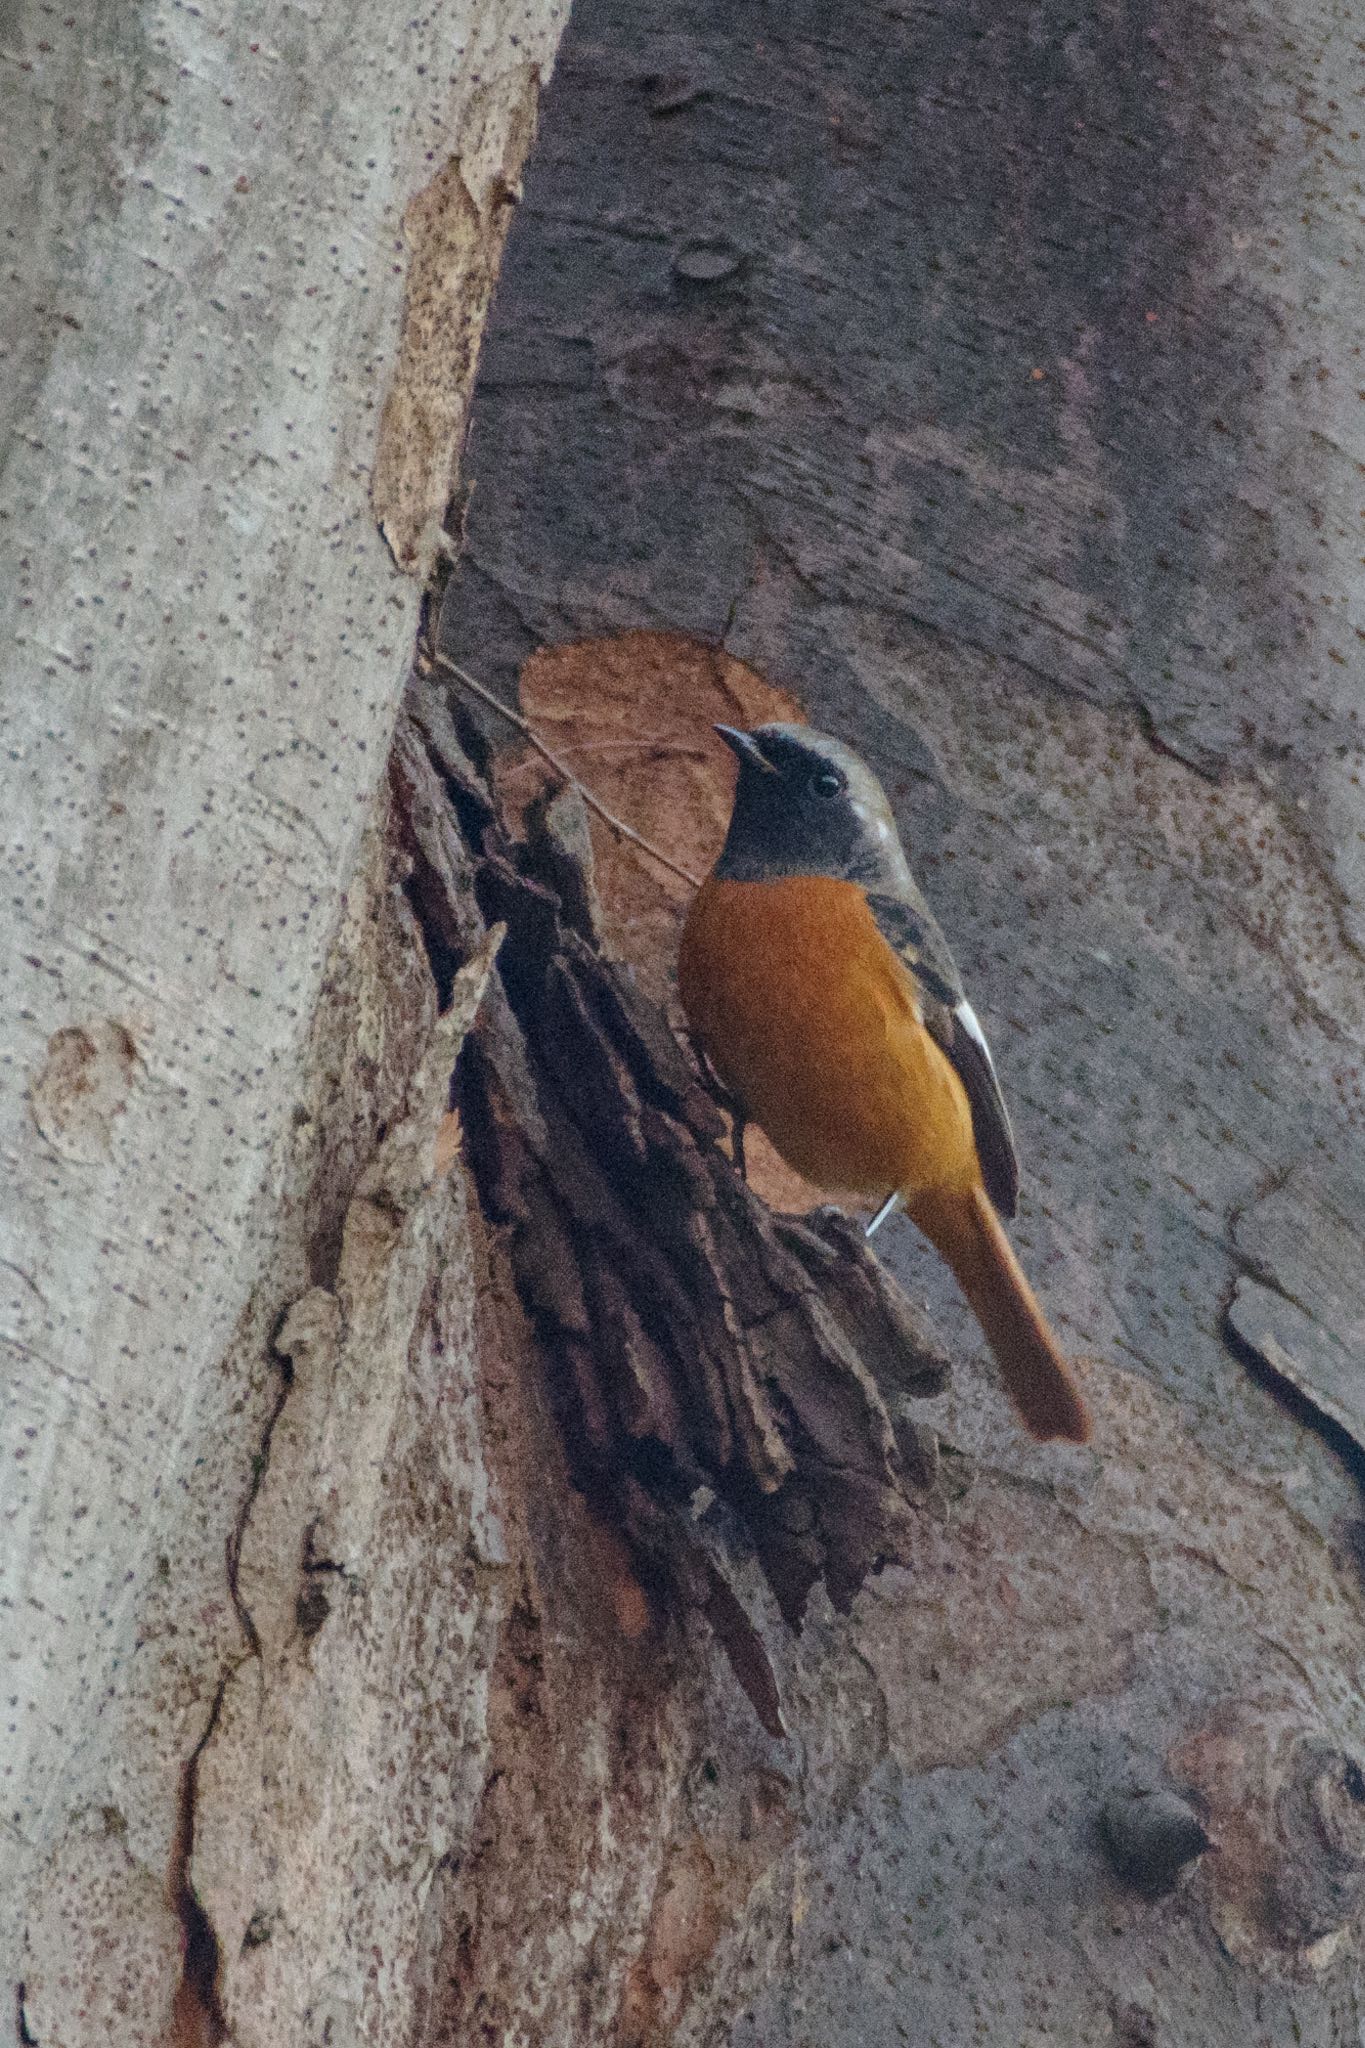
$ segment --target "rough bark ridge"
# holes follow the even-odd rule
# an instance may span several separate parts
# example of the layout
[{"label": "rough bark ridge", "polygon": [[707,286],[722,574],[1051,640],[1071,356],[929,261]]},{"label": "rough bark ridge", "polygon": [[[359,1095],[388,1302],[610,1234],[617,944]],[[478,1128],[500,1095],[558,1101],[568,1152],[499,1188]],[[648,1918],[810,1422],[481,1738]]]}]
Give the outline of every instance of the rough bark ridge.
[{"label": "rough bark ridge", "polygon": [[[865,1245],[857,1224],[830,1210],[818,1227],[771,1215],[738,1178],[718,1144],[722,1122],[659,1013],[603,956],[584,815],[567,793],[539,808],[529,839],[518,845],[495,814],[489,793],[460,747],[449,711],[430,686],[417,695],[394,757],[417,858],[410,888],[438,968],[469,950],[481,911],[508,928],[498,981],[507,1003],[495,1010],[462,1069],[459,1100],[482,1210],[506,1239],[514,1285],[547,1347],[580,1483],[596,1493],[627,1542],[653,1554],[664,1612],[678,1600],[653,1494],[663,1484],[680,1503],[704,1486],[735,1509],[787,1619],[797,1625],[817,1577],[843,1610],[871,1571],[913,1553],[913,1500],[933,1477],[932,1439],[906,1420],[898,1433],[885,1400],[940,1392],[947,1362],[928,1329]],[[458,839],[457,805],[473,847]]]}]

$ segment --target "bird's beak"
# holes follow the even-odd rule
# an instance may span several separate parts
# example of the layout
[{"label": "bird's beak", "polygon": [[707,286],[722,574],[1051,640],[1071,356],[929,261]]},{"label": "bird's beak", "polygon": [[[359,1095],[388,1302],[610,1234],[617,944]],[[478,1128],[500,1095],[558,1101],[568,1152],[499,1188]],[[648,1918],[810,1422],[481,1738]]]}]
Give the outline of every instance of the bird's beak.
[{"label": "bird's beak", "polygon": [[747,765],[769,774],[778,772],[764,755],[758,743],[750,733],[717,723],[714,729],[724,742],[739,759],[742,767]]}]

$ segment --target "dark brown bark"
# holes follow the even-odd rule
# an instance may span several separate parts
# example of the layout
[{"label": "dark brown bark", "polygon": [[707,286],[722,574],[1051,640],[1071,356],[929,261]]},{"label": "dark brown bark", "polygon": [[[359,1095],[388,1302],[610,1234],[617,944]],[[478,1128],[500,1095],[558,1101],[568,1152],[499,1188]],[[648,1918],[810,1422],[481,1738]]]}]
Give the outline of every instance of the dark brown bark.
[{"label": "dark brown bark", "polygon": [[[578,1484],[630,1546],[663,1618],[689,1601],[714,1610],[728,1642],[744,1610],[724,1589],[723,1546],[687,1508],[701,1487],[732,1511],[729,1538],[751,1546],[788,1622],[798,1626],[816,1579],[844,1611],[870,1572],[912,1555],[915,1513],[933,1479],[932,1434],[892,1415],[910,1395],[940,1392],[947,1370],[941,1346],[866,1245],[859,1224],[830,1209],[810,1221],[774,1216],[740,1179],[719,1144],[723,1121],[662,1015],[603,954],[586,834],[559,799],[536,808],[528,837],[515,839],[460,743],[450,710],[431,681],[416,687],[394,762],[415,860],[410,885],[436,973],[446,975],[483,935],[483,919],[506,925],[498,985],[461,1066],[458,1101],[474,1185],[544,1354],[542,1372]],[[780,1733],[774,1682],[763,1676],[764,1720]],[[736,1668],[750,1674],[758,1645]]]}]

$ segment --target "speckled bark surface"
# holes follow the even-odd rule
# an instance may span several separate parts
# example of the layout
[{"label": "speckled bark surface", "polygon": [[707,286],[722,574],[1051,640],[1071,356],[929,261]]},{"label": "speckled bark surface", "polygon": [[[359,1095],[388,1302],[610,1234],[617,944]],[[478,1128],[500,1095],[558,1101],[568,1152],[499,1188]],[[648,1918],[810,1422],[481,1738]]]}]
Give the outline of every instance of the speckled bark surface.
[{"label": "speckled bark surface", "polygon": [[[283,1370],[270,1342],[286,1307],[330,1270],[331,1240],[430,1032],[430,1000],[394,927],[354,922],[388,886],[375,806],[421,595],[383,545],[370,492],[382,405],[388,523],[399,551],[419,564],[454,474],[480,325],[510,209],[494,188],[516,176],[564,16],[556,4],[438,4],[415,16],[378,0],[330,11],[146,4],[69,11],[21,0],[0,35],[4,271],[0,340],[5,896],[0,1017],[0,1975],[0,2033],[57,2048],[165,2042],[168,2027],[213,2028],[213,1946],[184,1874],[211,1834],[191,1840],[196,1770],[207,1785],[209,1731],[226,1730],[258,1665],[233,1592],[233,1547],[265,1458]],[[430,404],[430,282],[413,243],[442,243],[443,402]],[[369,1369],[395,1400],[408,1357],[401,1312]],[[278,1560],[286,1609],[297,1593],[298,1547]],[[443,205],[457,187],[469,201],[458,236]],[[362,1519],[372,1475],[362,1470],[351,1504]]]},{"label": "speckled bark surface", "polygon": [[[443,785],[419,845],[408,783],[375,796],[412,640],[413,583],[445,549],[433,521],[456,460],[473,336],[515,190],[529,79],[558,22],[462,13],[433,71],[444,17],[335,24],[140,12],[133,28],[20,12],[12,83],[32,175],[17,213],[11,502],[19,510],[12,872],[22,925],[2,1127],[22,1221],[6,1252],[15,1437],[6,1522],[5,1936],[16,2040],[367,2043],[728,2048],[1340,2046],[1359,2035],[1365,1636],[1353,1382],[1362,979],[1356,658],[1355,44],[1334,13],[885,8],[656,12],[583,0],[512,248],[467,459],[469,558],[444,620],[475,670],[506,683],[536,644],[634,626],[723,640],[879,760],[999,1056],[1029,1174],[1020,1244],[1095,1399],[1097,1448],[1040,1453],[1019,1440],[945,1280],[904,1231],[885,1250],[955,1352],[936,1487],[900,1530],[907,1556],[837,1614],[816,1582],[795,1635],[743,1532],[693,1499],[733,1605],[702,1575],[665,1601],[574,1462],[513,1215],[444,1107],[454,940],[476,948],[474,815]],[[1166,1892],[1120,1878],[1099,1821],[1177,1792],[1212,1839]],[[436,946],[415,852],[439,846],[450,929]],[[477,1027],[507,1053],[514,1007],[492,982]],[[606,1354],[618,1328],[569,1333]]]},{"label": "speckled bark surface", "polygon": [[[668,2015],[671,2037],[698,2043],[1201,2044],[1352,2041],[1361,2021],[1353,1888],[1360,1778],[1312,1760],[1361,1752],[1357,1464],[1345,1435],[1276,1393],[1232,1298],[1270,1292],[1282,1348],[1297,1327],[1359,1368],[1358,1305],[1332,1283],[1335,1256],[1272,1260],[1256,1233],[1259,1205],[1287,1184],[1291,1234],[1334,1244],[1361,1128],[1358,342],[1358,48],[1329,9],[1118,12],[892,6],[832,19],[828,10],[628,9],[588,0],[578,9],[494,314],[472,447],[467,561],[445,610],[451,648],[503,684],[537,644],[642,626],[720,640],[877,759],[997,1052],[1026,1162],[1020,1246],[1067,1342],[1089,1362],[1101,1429],[1093,1460],[1030,1451],[1010,1428],[948,1285],[906,1229],[885,1250],[964,1355],[938,1417],[972,1476],[913,1570],[877,1581],[846,1623],[816,1619],[799,1648],[792,1835]],[[1111,1791],[1152,1781],[1184,1789],[1221,1843],[1164,1899],[1138,1898],[1108,1868],[1096,1823]]]}]

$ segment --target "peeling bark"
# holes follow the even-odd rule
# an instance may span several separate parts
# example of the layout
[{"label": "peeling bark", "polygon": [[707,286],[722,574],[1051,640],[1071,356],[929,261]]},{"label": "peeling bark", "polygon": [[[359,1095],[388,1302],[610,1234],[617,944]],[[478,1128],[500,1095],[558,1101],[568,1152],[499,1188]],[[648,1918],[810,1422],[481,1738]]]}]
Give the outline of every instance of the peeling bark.
[{"label": "peeling bark", "polygon": [[[1359,779],[1346,623],[1358,580],[1346,371],[1355,310],[1322,283],[1354,255],[1344,213],[1301,232],[1350,137],[1315,81],[1354,62],[1342,25],[1313,7],[1226,22],[892,8],[867,27],[799,4],[749,38],[707,0],[684,19],[584,0],[495,315],[478,418],[466,566],[445,577],[474,353],[558,19],[551,7],[320,21],[266,10],[17,22],[7,131],[26,170],[12,356],[16,755],[6,784],[18,918],[3,1092],[10,1381],[0,1919],[16,2039],[52,2044],[537,2041],[563,2048],[1058,2041],[1337,2048],[1362,2022],[1365,1597],[1352,1360],[1358,1347]],[[1098,1448],[1045,1452],[1018,1440],[942,1276],[893,1232],[885,1272],[837,1216],[780,1217],[732,1174],[721,1119],[667,1024],[670,901],[611,870],[571,795],[529,791],[463,705],[408,674],[420,593],[442,642],[549,710],[561,744],[611,745],[618,701],[646,710],[625,769],[635,822],[705,769],[659,730],[707,720],[710,689],[772,692],[878,759],[996,1042],[1027,1155],[1029,1265],[1088,1374]],[[507,934],[470,1027],[493,925]]]},{"label": "peeling bark", "polygon": [[372,488],[376,518],[400,568],[427,584],[438,558],[452,552],[445,528],[447,510],[456,494],[473,373],[499,261],[508,210],[519,197],[522,167],[532,138],[540,79],[534,63],[517,63],[472,92],[461,116],[462,149],[409,204],[404,219],[406,287],[397,366],[381,414]]},{"label": "peeling bark", "polygon": [[[467,1238],[462,1175],[438,1172],[437,1149],[454,1064],[485,989],[498,933],[459,975],[418,1059],[399,1115],[359,1179],[346,1211],[335,1283],[311,1288],[289,1307],[275,1339],[288,1387],[262,1448],[260,1475],[242,1522],[233,1583],[251,1653],[235,1666],[198,1766],[192,1885],[230,1965],[220,1991],[233,2040],[277,2040],[322,2010],[369,2042],[409,2039],[408,1972],[435,1863],[469,1822],[467,1769],[432,1773],[459,1729],[477,1751],[485,1694],[472,1669],[488,1654],[488,1608],[472,1568],[497,1571],[501,1538],[469,1486],[480,1461],[477,1427],[446,1362],[472,1356],[471,1273],[452,1253]],[[406,1711],[383,1673],[422,1694]],[[461,1547],[450,1542],[452,1517],[467,1532]]]},{"label": "peeling bark", "polygon": [[[434,961],[447,961],[464,946],[477,906],[509,927],[499,978],[507,1003],[463,1070],[459,1098],[483,1211],[503,1226],[513,1281],[551,1356],[547,1373],[580,1485],[609,1508],[614,1526],[652,1563],[664,1609],[679,1602],[677,1559],[692,1547],[678,1523],[670,1540],[637,1481],[682,1502],[704,1485],[739,1515],[783,1611],[798,1623],[817,1577],[844,1608],[870,1572],[907,1553],[915,1506],[934,1470],[912,1428],[898,1433],[880,1391],[934,1393],[942,1387],[947,1363],[932,1335],[868,1250],[857,1227],[833,1212],[811,1225],[771,1218],[719,1151],[720,1120],[657,1012],[597,952],[595,895],[574,854],[584,835],[562,836],[559,806],[540,812],[525,843],[512,841],[458,742],[448,711],[429,689],[415,700],[413,729],[398,740],[398,774],[417,858],[411,885]],[[447,787],[473,821],[477,852],[460,845]],[[540,876],[570,877],[556,895]]]}]

